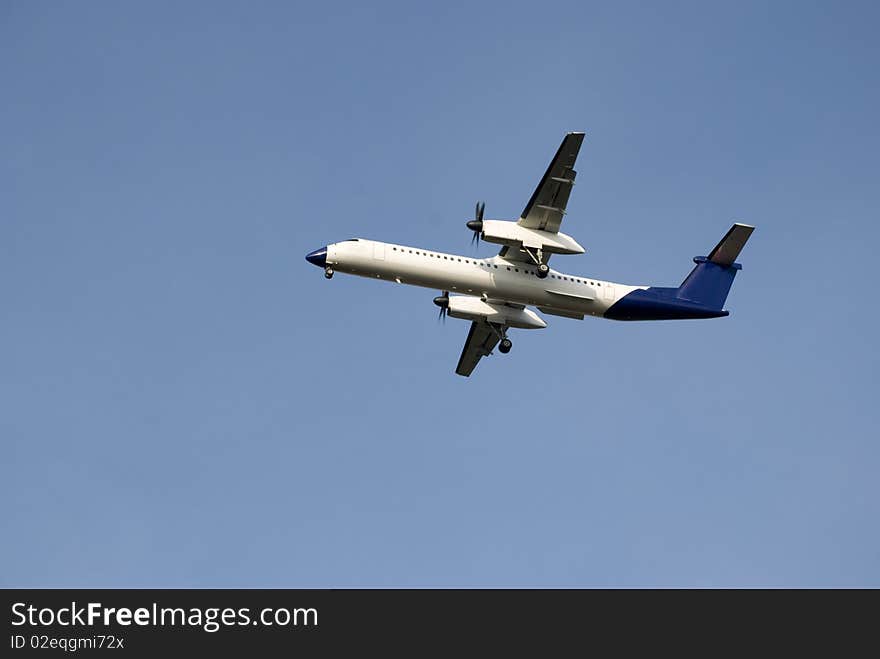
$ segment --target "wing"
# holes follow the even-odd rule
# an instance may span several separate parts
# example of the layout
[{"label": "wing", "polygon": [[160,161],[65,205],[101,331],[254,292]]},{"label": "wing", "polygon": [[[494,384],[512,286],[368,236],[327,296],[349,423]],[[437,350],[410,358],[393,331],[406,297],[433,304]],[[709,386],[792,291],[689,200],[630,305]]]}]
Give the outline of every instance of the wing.
[{"label": "wing", "polygon": [[490,354],[499,340],[499,336],[487,322],[479,322],[473,321],[456,369],[456,373],[466,377],[470,375],[482,357]]},{"label": "wing", "polygon": [[584,137],[583,132],[573,132],[567,134],[524,210],[518,222],[522,227],[558,233],[576,175],[573,168]]}]

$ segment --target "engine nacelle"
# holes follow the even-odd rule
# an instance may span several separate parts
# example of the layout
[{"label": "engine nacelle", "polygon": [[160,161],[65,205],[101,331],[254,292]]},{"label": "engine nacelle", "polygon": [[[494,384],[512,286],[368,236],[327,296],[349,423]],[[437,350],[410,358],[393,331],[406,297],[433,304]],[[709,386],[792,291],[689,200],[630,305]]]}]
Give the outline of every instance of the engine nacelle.
[{"label": "engine nacelle", "polygon": [[533,249],[540,249],[548,253],[571,254],[581,254],[585,252],[584,248],[568,235],[561,233],[554,233],[522,227],[517,222],[498,220],[484,220],[482,224],[482,238],[488,242],[519,248],[525,247]]},{"label": "engine nacelle", "polygon": [[548,325],[534,312],[528,309],[519,309],[502,304],[489,303],[475,297],[463,296],[450,296],[447,310],[449,316],[462,319],[476,321],[486,321],[514,328],[527,329],[541,329]]}]

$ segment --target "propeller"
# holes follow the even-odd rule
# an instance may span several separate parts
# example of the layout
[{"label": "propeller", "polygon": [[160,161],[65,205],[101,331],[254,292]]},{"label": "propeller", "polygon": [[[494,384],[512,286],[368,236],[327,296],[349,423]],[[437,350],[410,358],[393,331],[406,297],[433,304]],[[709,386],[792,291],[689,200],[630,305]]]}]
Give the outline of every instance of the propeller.
[{"label": "propeller", "polygon": [[443,290],[441,296],[435,297],[433,301],[436,306],[440,307],[440,311],[438,317],[438,322],[442,320],[445,324],[445,321],[449,304],[449,291]]},{"label": "propeller", "polygon": [[480,235],[483,229],[483,218],[485,207],[485,202],[477,202],[475,212],[475,219],[467,222],[466,226],[474,232],[471,243],[479,245]]}]

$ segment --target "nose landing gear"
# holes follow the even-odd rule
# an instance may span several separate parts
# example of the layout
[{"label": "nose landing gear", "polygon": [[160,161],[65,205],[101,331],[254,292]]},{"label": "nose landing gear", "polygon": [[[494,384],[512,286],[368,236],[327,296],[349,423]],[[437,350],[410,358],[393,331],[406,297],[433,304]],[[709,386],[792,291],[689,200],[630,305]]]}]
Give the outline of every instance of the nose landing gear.
[{"label": "nose landing gear", "polygon": [[328,279],[332,279],[334,272],[334,270],[330,267],[326,267],[325,270],[324,276]]}]

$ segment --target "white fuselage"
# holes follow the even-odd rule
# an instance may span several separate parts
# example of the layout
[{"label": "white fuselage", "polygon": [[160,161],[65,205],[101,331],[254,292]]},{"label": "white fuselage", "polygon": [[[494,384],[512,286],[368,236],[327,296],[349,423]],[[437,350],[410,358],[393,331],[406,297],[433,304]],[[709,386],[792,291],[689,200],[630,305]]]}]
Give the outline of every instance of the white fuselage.
[{"label": "white fuselage", "polygon": [[363,239],[355,239],[327,245],[327,266],[339,272],[479,297],[486,301],[495,299],[542,308],[549,313],[557,312],[574,317],[589,315],[601,317],[608,308],[625,295],[641,287],[619,284],[588,277],[570,275],[552,269],[545,279],[537,277],[535,264],[509,261],[499,256],[476,258]]}]

